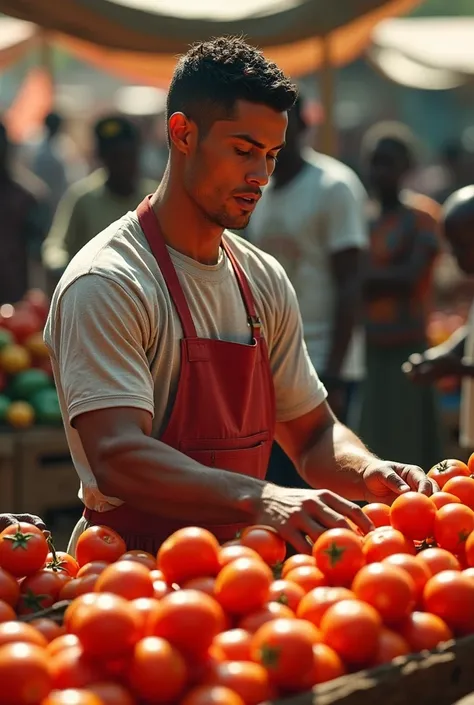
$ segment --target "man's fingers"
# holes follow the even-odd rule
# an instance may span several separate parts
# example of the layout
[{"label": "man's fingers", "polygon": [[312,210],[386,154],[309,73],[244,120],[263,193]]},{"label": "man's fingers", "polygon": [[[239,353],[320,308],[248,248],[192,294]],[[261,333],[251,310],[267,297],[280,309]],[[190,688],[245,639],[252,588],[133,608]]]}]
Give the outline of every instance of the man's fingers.
[{"label": "man's fingers", "polygon": [[314,521],[312,517],[307,514],[301,514],[298,518],[298,528],[303,534],[308,536],[312,542],[315,542],[319,537],[326,529],[330,527],[325,524],[318,522]]},{"label": "man's fingers", "polygon": [[[363,533],[366,534],[373,530],[375,527],[372,522],[359,506],[333,493],[328,501],[333,509],[347,517],[360,528]],[[349,524],[348,528],[352,530]]]},{"label": "man's fingers", "polygon": [[427,477],[427,476],[421,468],[417,466],[407,466],[403,472],[403,478],[412,490],[430,496],[439,490],[439,487],[436,482]]},{"label": "man's fingers", "polygon": [[284,531],[280,531],[281,535],[287,543],[291,544],[298,553],[311,555],[312,551],[312,548],[308,541],[305,539],[303,535],[298,529],[288,525],[284,527]]}]

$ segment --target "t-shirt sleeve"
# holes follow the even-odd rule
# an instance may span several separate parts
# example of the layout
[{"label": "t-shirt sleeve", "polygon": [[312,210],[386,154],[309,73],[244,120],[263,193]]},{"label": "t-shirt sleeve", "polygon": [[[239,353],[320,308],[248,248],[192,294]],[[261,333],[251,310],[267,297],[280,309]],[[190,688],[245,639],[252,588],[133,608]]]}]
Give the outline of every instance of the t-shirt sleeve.
[{"label": "t-shirt sleeve", "polygon": [[304,415],[321,404],[327,397],[326,389],[319,378],[310,359],[304,339],[302,322],[295,290],[281,267],[280,267],[279,286],[275,288],[275,304],[276,318],[273,338],[270,345],[269,354],[274,383],[277,421],[284,422],[292,420]]},{"label": "t-shirt sleeve", "polygon": [[125,406],[143,409],[154,414],[154,386],[146,353],[150,326],[142,303],[119,282],[98,274],[87,274],[74,281],[60,298],[51,330],[46,340],[56,361],[70,422],[74,417],[86,412],[105,408]]},{"label": "t-shirt sleeve", "polygon": [[364,249],[368,246],[368,229],[365,215],[366,193],[362,185],[354,175],[354,182],[340,180],[334,183],[328,190],[326,202],[328,245],[330,252],[335,252],[354,247]]}]

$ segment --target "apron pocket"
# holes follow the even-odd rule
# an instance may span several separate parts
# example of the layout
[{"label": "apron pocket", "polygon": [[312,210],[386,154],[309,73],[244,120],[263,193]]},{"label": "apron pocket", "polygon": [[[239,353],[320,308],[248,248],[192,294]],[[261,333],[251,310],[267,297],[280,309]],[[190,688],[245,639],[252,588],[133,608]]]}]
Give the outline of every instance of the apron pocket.
[{"label": "apron pocket", "polygon": [[179,450],[185,454],[203,465],[229,471],[247,475],[260,479],[264,479],[266,474],[269,456],[269,433],[265,431],[247,437],[232,439],[194,439],[180,442]]}]

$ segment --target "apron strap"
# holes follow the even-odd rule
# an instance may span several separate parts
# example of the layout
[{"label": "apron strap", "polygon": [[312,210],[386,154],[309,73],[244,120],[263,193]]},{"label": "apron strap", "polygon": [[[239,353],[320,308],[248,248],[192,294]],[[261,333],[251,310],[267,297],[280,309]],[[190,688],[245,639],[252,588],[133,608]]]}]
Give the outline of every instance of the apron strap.
[{"label": "apron strap", "polygon": [[158,220],[155,215],[150,204],[150,200],[151,196],[147,196],[140,204],[137,209],[137,213],[140,225],[146,237],[153,254],[161,270],[182,326],[185,338],[196,338],[197,334],[193,319],[175,268],[172,261],[164,239],[162,233]]},{"label": "apron strap", "polygon": [[255,305],[255,301],[249,285],[247,277],[241,267],[230,247],[222,237],[222,246],[233,267],[241,293],[248,317],[248,321],[252,331],[253,338],[257,340],[261,337],[261,322],[259,317],[256,312]]}]

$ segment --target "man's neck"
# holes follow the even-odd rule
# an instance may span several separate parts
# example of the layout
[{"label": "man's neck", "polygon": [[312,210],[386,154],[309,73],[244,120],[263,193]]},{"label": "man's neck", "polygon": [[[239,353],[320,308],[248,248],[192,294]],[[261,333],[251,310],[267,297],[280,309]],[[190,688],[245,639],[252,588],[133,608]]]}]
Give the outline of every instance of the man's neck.
[{"label": "man's neck", "polygon": [[208,265],[216,264],[218,260],[223,228],[210,222],[202,212],[181,187],[179,183],[173,183],[167,170],[157,190],[152,196],[151,205],[160,224],[165,241],[171,247],[182,254],[203,264]]}]

